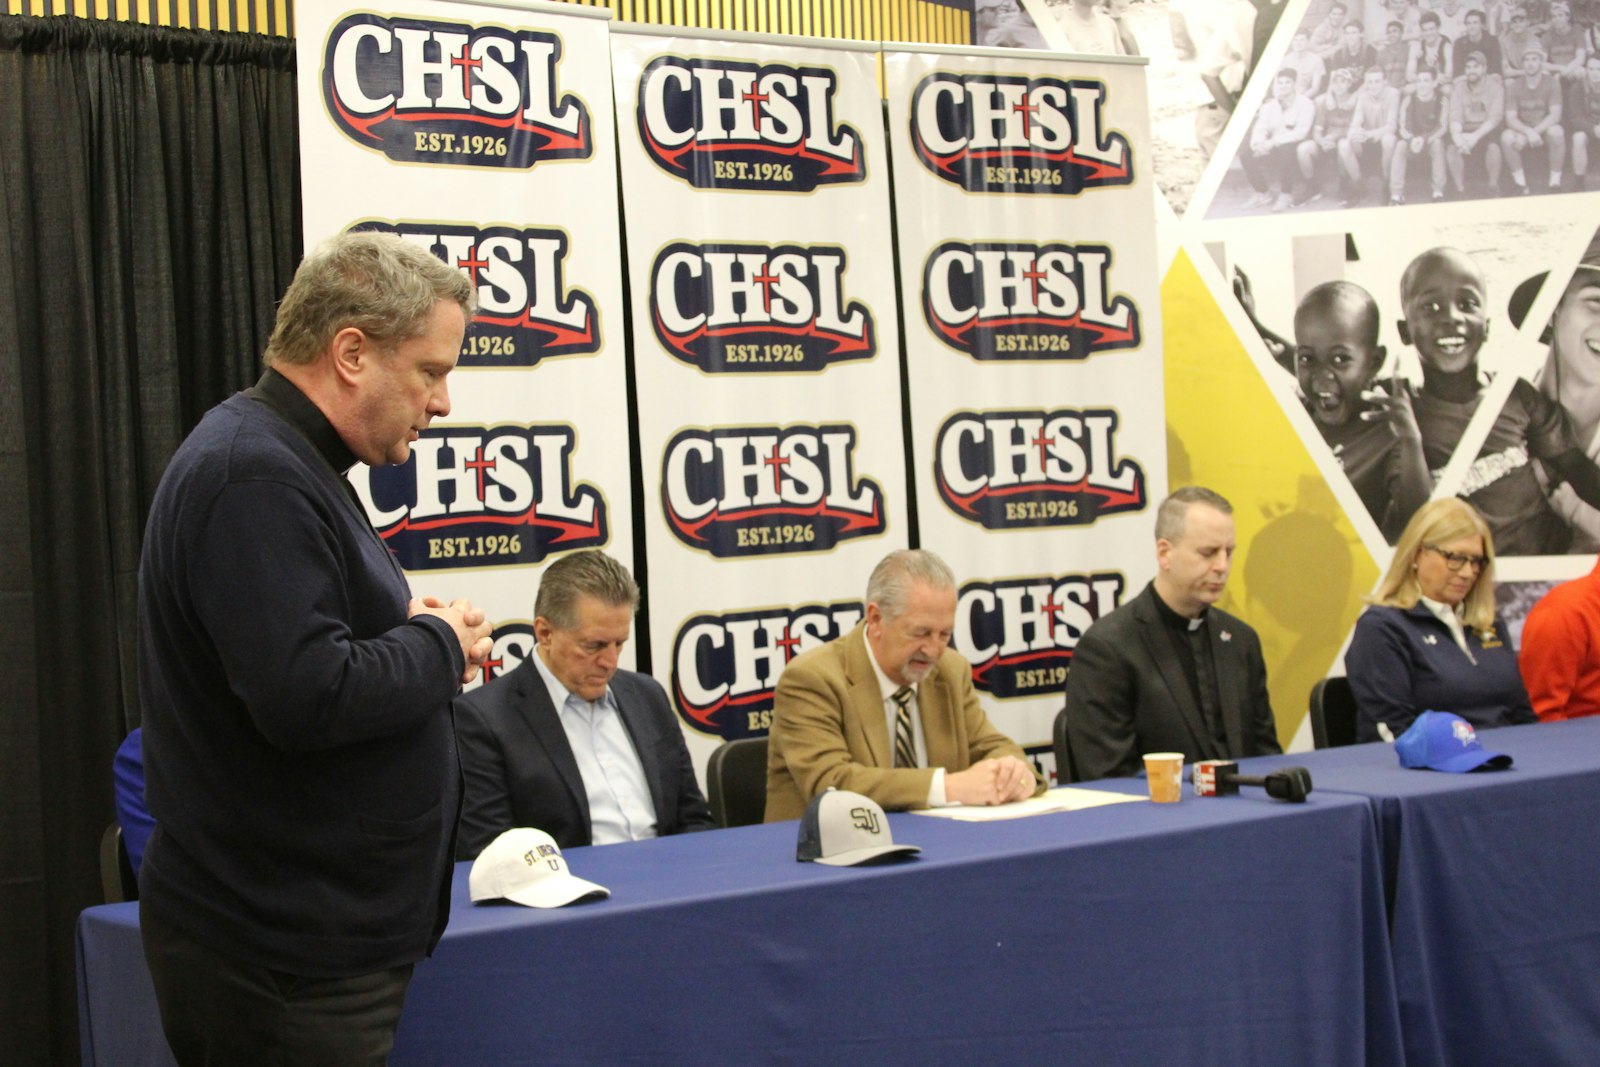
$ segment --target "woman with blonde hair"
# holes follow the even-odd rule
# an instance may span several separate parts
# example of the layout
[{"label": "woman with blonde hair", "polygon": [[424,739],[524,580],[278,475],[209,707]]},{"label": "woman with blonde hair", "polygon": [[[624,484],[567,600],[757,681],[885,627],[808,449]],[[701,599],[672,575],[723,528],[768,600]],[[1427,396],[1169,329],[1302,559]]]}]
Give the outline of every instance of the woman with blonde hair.
[{"label": "woman with blonde hair", "polygon": [[1417,511],[1399,537],[1388,572],[1358,622],[1346,658],[1347,675],[1358,706],[1357,740],[1370,741],[1398,737],[1423,710],[1450,711],[1481,729],[1536,721],[1505,628],[1495,615],[1492,535],[1483,517],[1466,500],[1451,497],[1432,500]]}]

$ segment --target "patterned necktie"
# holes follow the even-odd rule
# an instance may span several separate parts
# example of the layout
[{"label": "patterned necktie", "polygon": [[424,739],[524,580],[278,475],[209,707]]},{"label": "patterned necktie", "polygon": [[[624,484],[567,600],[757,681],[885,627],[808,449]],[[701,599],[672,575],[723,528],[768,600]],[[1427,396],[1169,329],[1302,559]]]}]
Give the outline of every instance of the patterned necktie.
[{"label": "patterned necktie", "polygon": [[896,706],[895,751],[894,766],[912,768],[918,766],[916,755],[909,703],[913,692],[909,687],[900,687],[891,696]]}]

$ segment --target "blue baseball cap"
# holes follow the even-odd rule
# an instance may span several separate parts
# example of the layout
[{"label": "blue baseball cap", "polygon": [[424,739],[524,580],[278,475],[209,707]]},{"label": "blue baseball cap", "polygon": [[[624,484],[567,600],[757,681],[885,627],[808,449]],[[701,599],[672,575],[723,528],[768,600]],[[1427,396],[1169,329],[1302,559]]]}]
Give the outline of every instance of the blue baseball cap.
[{"label": "blue baseball cap", "polygon": [[1508,755],[1486,751],[1478,741],[1473,726],[1457,714],[1430,710],[1422,713],[1394,743],[1401,766],[1414,769],[1430,769],[1443,772],[1462,773],[1485,769],[1503,769],[1511,766],[1513,759]]}]

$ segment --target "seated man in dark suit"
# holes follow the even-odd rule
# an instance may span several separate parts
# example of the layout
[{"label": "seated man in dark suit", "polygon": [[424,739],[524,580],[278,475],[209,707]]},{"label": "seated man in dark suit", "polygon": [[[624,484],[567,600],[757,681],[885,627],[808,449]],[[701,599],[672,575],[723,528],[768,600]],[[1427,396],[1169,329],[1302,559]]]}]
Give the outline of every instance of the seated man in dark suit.
[{"label": "seated man in dark suit", "polygon": [[697,782],[683,735],[661,686],[647,675],[617,669],[618,656],[629,635],[640,591],[626,568],[597,550],[567,554],[545,569],[535,603],[536,654],[519,667],[455,701],[455,718],[465,790],[457,847],[457,859],[473,859],[502,832],[513,827],[536,827],[549,833],[561,847],[619,842],[712,828],[713,821]]},{"label": "seated man in dark suit", "polygon": [[1201,487],[1186,487],[1171,494],[1158,508],[1156,524],[1157,575],[1139,596],[1093,623],[1076,646],[1066,688],[1067,728],[1080,779],[1135,775],[1142,767],[1143,752],[1183,752],[1187,761],[1280,753],[1259,639],[1249,625],[1213,606],[1222,595],[1236,547],[1231,505],[1219,495]]},{"label": "seated man in dark suit", "polygon": [[787,665],[777,684],[769,743],[765,821],[799,819],[812,798],[831,786],[864,794],[889,811],[951,804],[990,805],[1022,800],[1045,789],[1020,748],[990,723],[973,688],[970,663],[949,647],[958,603],[954,577],[948,566],[932,552],[911,550],[892,553],[876,567],[867,585],[865,620],[848,634],[799,655]]}]

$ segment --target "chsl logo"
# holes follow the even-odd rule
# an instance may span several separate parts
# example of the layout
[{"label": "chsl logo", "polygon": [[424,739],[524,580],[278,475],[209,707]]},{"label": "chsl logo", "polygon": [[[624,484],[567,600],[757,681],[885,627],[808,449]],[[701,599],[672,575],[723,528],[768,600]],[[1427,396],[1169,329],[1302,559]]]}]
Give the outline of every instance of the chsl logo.
[{"label": "chsl logo", "polygon": [[1099,352],[1137,348],[1142,342],[1140,313],[1131,299],[1111,289],[1112,250],[1106,245],[1082,245],[947,241],[934,248],[923,265],[922,306],[925,321],[936,338],[957,351],[982,361],[1079,361]]},{"label": "chsl logo", "polygon": [[678,712],[689,728],[729,740],[764,735],[770,727],[775,691],[779,676],[793,656],[846,634],[862,619],[862,602],[854,600],[787,608],[782,607],[693,616],[680,626],[672,647],[672,689]]},{"label": "chsl logo", "polygon": [[473,681],[463,686],[463,691],[470,691],[509,673],[525,663],[535,655],[536,640],[531,623],[523,622],[508,622],[495,625],[492,631],[492,649],[490,655]]},{"label": "chsl logo", "polygon": [[946,418],[936,435],[934,477],[940,500],[956,515],[991,529],[1083,526],[1107,515],[1141,510],[1148,506],[1144,473],[1136,461],[1119,457],[1116,441],[1119,418],[1111,409],[988,411],[960,411]]},{"label": "chsl logo", "polygon": [[683,429],[669,441],[662,461],[661,502],[669,530],[685,545],[720,558],[823,552],[846,540],[882,534],[888,527],[879,483],[854,474],[855,429],[847,425]]},{"label": "chsl logo", "polygon": [[650,290],[651,321],[658,341],[671,356],[711,373],[818,372],[837,362],[872,358],[877,350],[873,316],[864,303],[846,298],[843,287],[846,264],[844,249],[828,246],[736,244],[694,244],[679,242],[660,250],[651,269]]},{"label": "chsl logo", "polygon": [[971,582],[960,587],[953,644],[972,664],[974,686],[998,699],[1062,694],[1077,641],[1094,621],[1118,607],[1127,580],[1119,571],[1084,575],[1042,576]]},{"label": "chsl logo", "polygon": [[458,365],[470,367],[532,367],[545,357],[596,353],[601,347],[600,325],[593,297],[583,290],[566,288],[564,271],[569,245],[568,235],[560,230],[425,223],[392,223],[372,221],[359,224],[352,229],[394,233],[421,246],[468,275],[477,291],[479,308],[464,343]]},{"label": "chsl logo", "polygon": [[325,45],[321,81],[325,107],[330,119],[355,143],[381,151],[395,161],[526,170],[545,160],[589,158],[593,151],[591,117],[582,100],[558,88],[557,73],[563,45],[555,34],[360,13],[346,16],[331,29]]},{"label": "chsl logo", "polygon": [[641,143],[649,159],[665,172],[701,189],[765,190],[806,193],[826,184],[861,182],[866,178],[860,138],[854,127],[834,121],[837,75],[825,68],[662,56],[651,61],[640,77],[636,117]]},{"label": "chsl logo", "polygon": [[936,177],[972,192],[1076,195],[1089,188],[1130,185],[1134,179],[1132,152],[1125,134],[1103,129],[1107,87],[1098,79],[935,73],[922,78],[912,94],[910,138],[918,161]]},{"label": "chsl logo", "polygon": [[379,534],[406,570],[419,570],[535,564],[557,551],[605,545],[609,539],[609,508],[596,487],[571,480],[570,465],[576,438],[572,427],[557,425],[455,426],[427,429],[411,447],[411,457],[403,466],[354,467],[351,478]]}]

